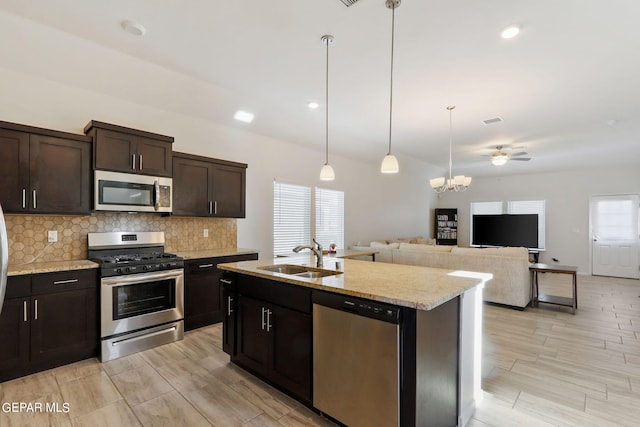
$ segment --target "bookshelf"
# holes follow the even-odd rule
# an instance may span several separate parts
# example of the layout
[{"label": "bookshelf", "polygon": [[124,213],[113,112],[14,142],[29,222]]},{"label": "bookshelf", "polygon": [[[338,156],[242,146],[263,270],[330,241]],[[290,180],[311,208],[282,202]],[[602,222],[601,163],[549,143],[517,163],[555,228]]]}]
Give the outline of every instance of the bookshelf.
[{"label": "bookshelf", "polygon": [[434,234],[436,238],[436,245],[457,245],[457,232],[458,224],[457,209],[435,209],[435,230]]}]

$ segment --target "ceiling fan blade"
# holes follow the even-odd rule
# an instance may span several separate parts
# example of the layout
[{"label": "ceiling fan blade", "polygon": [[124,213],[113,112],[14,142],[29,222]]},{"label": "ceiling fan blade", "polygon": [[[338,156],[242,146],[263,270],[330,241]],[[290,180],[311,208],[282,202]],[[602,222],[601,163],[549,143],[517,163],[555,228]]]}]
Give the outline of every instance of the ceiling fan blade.
[{"label": "ceiling fan blade", "polygon": [[510,157],[515,157],[529,154],[526,152],[517,152],[519,153],[510,154]]},{"label": "ceiling fan blade", "polygon": [[510,158],[510,160],[517,161],[527,161],[531,160],[531,158],[517,157],[515,158]]}]

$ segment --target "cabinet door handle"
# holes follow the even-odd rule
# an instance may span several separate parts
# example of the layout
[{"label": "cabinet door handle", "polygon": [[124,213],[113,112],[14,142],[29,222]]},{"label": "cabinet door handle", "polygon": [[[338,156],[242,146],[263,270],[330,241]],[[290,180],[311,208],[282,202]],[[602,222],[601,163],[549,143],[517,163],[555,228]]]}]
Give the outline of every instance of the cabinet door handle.
[{"label": "cabinet door handle", "polygon": [[228,296],[227,312],[227,316],[230,317],[233,312],[232,306],[233,300],[234,299],[230,296]]},{"label": "cabinet door handle", "polygon": [[132,169],[135,170],[136,170],[135,157],[136,157],[135,154],[133,154],[131,155],[132,159]]},{"label": "cabinet door handle", "polygon": [[208,268],[213,267],[213,264],[202,264],[204,265],[199,265],[199,268]]},{"label": "cabinet door handle", "polygon": [[266,314],[267,312],[266,330],[268,333],[273,327],[273,325],[271,323],[271,317],[272,311],[268,309],[267,308]]},{"label": "cabinet door handle", "polygon": [[34,312],[34,320],[38,320],[38,301],[37,298],[34,302],[35,307]]},{"label": "cabinet door handle", "polygon": [[141,155],[139,155],[139,170],[143,170],[143,156]]},{"label": "cabinet door handle", "polygon": [[37,202],[36,193],[36,189],[32,190],[33,202],[33,209],[36,209],[37,207]]},{"label": "cabinet door handle", "polygon": [[222,279],[223,278],[219,279],[220,282],[227,285],[231,285],[232,284],[232,280]]},{"label": "cabinet door handle", "polygon": [[214,201],[214,214],[217,214],[217,201]]},{"label": "cabinet door handle", "polygon": [[25,300],[23,300],[23,321],[26,322],[28,321],[27,314],[27,301]]},{"label": "cabinet door handle", "polygon": [[26,209],[26,190],[24,187],[22,190],[22,208],[25,209]]},{"label": "cabinet door handle", "polygon": [[266,325],[265,318],[266,311],[264,307],[262,307],[261,310],[262,310],[261,317],[261,329],[264,330]]},{"label": "cabinet door handle", "polygon": [[213,214],[213,202],[211,201],[209,201],[209,213],[210,215]]},{"label": "cabinet door handle", "polygon": [[65,280],[55,281],[54,280],[53,285],[57,285],[66,284],[75,283],[79,281],[79,279],[68,279],[70,280]]}]

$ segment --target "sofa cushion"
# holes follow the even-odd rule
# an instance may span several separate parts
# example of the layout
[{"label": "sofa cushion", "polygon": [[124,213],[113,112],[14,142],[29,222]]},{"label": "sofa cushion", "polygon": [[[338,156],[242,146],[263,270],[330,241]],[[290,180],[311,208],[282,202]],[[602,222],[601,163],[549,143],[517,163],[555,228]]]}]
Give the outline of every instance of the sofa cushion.
[{"label": "sofa cushion", "polygon": [[526,248],[520,247],[491,248],[472,248],[454,247],[451,251],[452,254],[462,254],[469,255],[488,256],[519,257],[524,257],[528,258],[528,252]]},{"label": "sofa cushion", "polygon": [[370,247],[372,247],[383,248],[381,247],[392,249],[398,249],[399,247],[399,243],[390,243],[374,241],[370,243]]},{"label": "sofa cushion", "polygon": [[398,246],[400,250],[407,250],[429,252],[451,252],[453,246],[441,246],[421,244],[406,243],[402,243]]},{"label": "sofa cushion", "polygon": [[416,238],[415,241],[409,242],[411,243],[422,244],[426,245],[430,245],[435,246],[436,244],[436,239],[432,239]]}]

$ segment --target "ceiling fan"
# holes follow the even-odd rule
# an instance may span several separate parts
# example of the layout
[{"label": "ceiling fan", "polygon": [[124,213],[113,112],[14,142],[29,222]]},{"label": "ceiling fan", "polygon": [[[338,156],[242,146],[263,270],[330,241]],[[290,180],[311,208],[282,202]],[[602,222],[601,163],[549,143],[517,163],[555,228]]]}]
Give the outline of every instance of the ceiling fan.
[{"label": "ceiling fan", "polygon": [[507,163],[508,160],[521,161],[528,161],[532,159],[529,157],[521,157],[527,155],[527,152],[521,152],[510,154],[503,152],[502,149],[505,148],[501,145],[496,146],[497,152],[490,155],[491,159],[491,163],[496,166],[501,166]]}]

